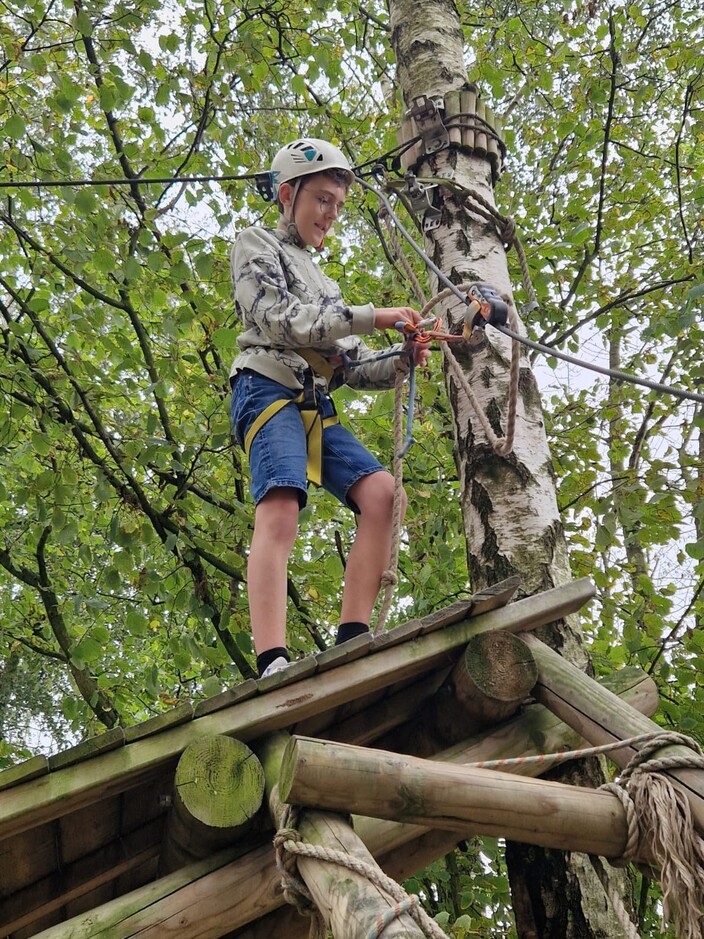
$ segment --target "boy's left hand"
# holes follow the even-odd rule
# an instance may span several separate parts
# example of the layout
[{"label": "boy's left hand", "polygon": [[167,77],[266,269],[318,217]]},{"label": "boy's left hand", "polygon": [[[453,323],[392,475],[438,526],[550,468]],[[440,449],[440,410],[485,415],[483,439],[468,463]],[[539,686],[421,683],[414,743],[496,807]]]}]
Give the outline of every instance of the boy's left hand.
[{"label": "boy's left hand", "polygon": [[416,342],[414,345],[414,362],[416,366],[423,367],[427,365],[431,351],[430,347],[426,344]]}]

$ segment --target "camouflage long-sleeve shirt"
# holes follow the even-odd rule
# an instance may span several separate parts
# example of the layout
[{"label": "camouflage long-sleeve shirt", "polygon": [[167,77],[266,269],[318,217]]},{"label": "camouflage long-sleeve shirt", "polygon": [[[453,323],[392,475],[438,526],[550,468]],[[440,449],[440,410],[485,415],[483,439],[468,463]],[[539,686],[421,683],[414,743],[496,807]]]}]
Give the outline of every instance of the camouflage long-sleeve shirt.
[{"label": "camouflage long-sleeve shirt", "polygon": [[[339,286],[322,272],[309,251],[296,245],[286,232],[258,227],[251,227],[239,233],[231,254],[231,268],[237,309],[244,328],[238,340],[240,351],[231,368],[231,375],[244,368],[250,368],[292,389],[301,389],[308,363],[296,350],[311,348],[327,359],[343,356],[358,362],[374,355],[359,336],[374,332],[374,305],[349,306],[343,302]],[[381,389],[393,386],[396,358],[388,358],[344,369],[342,380],[351,386],[362,389]],[[328,389],[325,377],[316,376],[316,383],[323,391]]]}]

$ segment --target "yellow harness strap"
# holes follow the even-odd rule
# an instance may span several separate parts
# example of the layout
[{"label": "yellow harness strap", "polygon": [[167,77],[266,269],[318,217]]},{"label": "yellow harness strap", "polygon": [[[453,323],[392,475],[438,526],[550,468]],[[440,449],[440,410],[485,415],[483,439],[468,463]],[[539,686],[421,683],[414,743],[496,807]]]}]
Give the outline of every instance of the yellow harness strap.
[{"label": "yellow harness strap", "polygon": [[[317,409],[299,409],[303,422],[306,436],[307,456],[307,463],[306,472],[308,480],[315,485],[320,486],[322,482],[322,443],[323,429],[339,422],[337,414],[323,419]],[[245,453],[248,457],[254,438],[261,428],[284,407],[289,404],[301,404],[305,399],[302,391],[295,399],[279,399],[268,405],[256,418],[247,432],[244,443]]]},{"label": "yellow harness strap", "polygon": [[313,348],[297,348],[296,353],[306,360],[313,371],[318,374],[324,377],[329,384],[336,370],[336,366],[331,363]]}]

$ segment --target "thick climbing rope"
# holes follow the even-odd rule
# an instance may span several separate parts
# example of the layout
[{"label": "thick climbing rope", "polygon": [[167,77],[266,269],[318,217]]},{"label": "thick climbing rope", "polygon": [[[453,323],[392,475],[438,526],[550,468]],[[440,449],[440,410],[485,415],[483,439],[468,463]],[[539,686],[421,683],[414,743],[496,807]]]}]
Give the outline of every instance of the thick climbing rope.
[{"label": "thick climbing rope", "polygon": [[[638,744],[643,744],[620,775],[618,782],[606,783],[599,788],[617,796],[623,805],[627,826],[627,842],[621,859],[609,861],[613,866],[626,865],[639,856],[651,858],[660,871],[659,879],[663,893],[663,921],[673,921],[678,939],[700,939],[704,933],[704,841],[695,830],[689,800],[663,774],[666,770],[687,768],[704,769],[704,756],[698,743],[689,737],[675,732],[654,731],[604,745],[532,756],[482,761],[465,764],[469,767],[496,770],[515,768],[530,764],[548,767],[558,762],[604,754]],[[638,939],[638,935],[619,897],[614,894],[600,860],[590,856],[594,868],[627,935]],[[693,752],[650,759],[652,754],[671,744],[688,747]]]},{"label": "thick climbing rope", "polygon": [[398,364],[396,371],[394,394],[394,450],[393,461],[394,491],[392,515],[392,536],[389,565],[382,575],[381,583],[384,593],[374,628],[374,635],[378,635],[384,628],[390,611],[394,590],[398,580],[397,574],[402,524],[403,477],[402,428],[403,413],[402,400],[402,388],[405,377],[403,368]]},{"label": "thick climbing rope", "polygon": [[296,827],[297,811],[295,807],[288,805],[284,808],[280,827],[274,838],[277,868],[281,874],[284,897],[302,913],[311,917],[310,939],[324,939],[326,932],[325,922],[308,889],[296,872],[298,856],[335,864],[360,875],[389,895],[394,902],[377,919],[367,933],[365,939],[379,939],[388,925],[405,914],[409,914],[425,934],[432,939],[447,939],[447,936],[423,909],[416,895],[409,895],[400,885],[383,873],[378,866],[343,852],[304,842]]},{"label": "thick climbing rope", "polygon": [[[630,803],[632,810],[626,812],[628,819],[632,818],[637,835],[630,856],[637,854],[651,858],[658,869],[663,898],[663,921],[673,923],[678,939],[700,939],[704,933],[704,840],[696,831],[689,800],[664,774],[667,770],[688,768],[704,770],[704,755],[698,743],[685,735],[671,732],[659,735],[640,749],[620,776],[618,783],[608,783],[600,787],[619,796],[623,804]],[[692,753],[652,758],[652,754],[667,745],[687,746]],[[626,863],[629,858],[626,852],[623,859]]]},{"label": "thick climbing rope", "polygon": [[[463,341],[463,336],[452,336],[431,329],[427,334],[431,339],[438,339],[446,366],[475,412],[490,446],[498,455],[507,455],[512,451],[514,437],[520,368],[520,347],[516,340],[512,341],[512,350],[506,433],[502,438],[496,435],[462,368],[449,348],[449,341]],[[402,396],[403,374],[401,369],[397,369],[394,393],[394,456],[393,460],[394,494],[391,549],[389,567],[383,572],[380,585],[384,593],[374,629],[375,636],[383,630],[390,610],[395,585],[399,582],[397,573],[402,523],[401,511],[403,479],[403,453],[401,447]],[[454,294],[447,287],[428,301],[413,269],[404,255],[387,211],[379,214],[385,224],[389,241],[396,258],[403,268],[410,281],[418,303],[422,308],[420,316],[424,321],[437,304]],[[518,331],[519,325],[514,305],[509,303],[510,326],[514,331]],[[464,283],[458,289],[467,291],[472,284]]]}]

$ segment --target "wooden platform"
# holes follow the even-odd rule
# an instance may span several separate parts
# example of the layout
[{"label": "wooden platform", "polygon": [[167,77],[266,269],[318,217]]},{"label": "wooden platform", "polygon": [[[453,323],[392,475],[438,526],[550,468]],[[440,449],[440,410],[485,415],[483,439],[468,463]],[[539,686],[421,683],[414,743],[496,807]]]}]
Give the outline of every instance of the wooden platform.
[{"label": "wooden platform", "polygon": [[[49,929],[51,936],[82,936],[90,933],[72,931],[69,922],[80,914],[158,882],[161,847],[177,761],[187,746],[205,735],[223,734],[253,745],[276,730],[367,746],[416,716],[441,685],[471,638],[487,630],[523,631],[558,620],[580,608],[594,594],[590,581],[581,580],[530,598],[509,603],[518,583],[511,581],[419,620],[410,621],[374,639],[364,636],[297,662],[285,671],[260,681],[250,680],[194,705],[182,704],[166,714],[125,730],[117,728],[47,758],[38,757],[0,773],[0,939],[24,939]],[[271,852],[271,830],[261,826],[217,858],[202,862],[204,872],[218,869],[231,858],[260,850]],[[54,931],[60,923],[67,923],[64,931]],[[100,932],[109,939],[118,933]],[[179,873],[169,875],[176,885]]]}]

